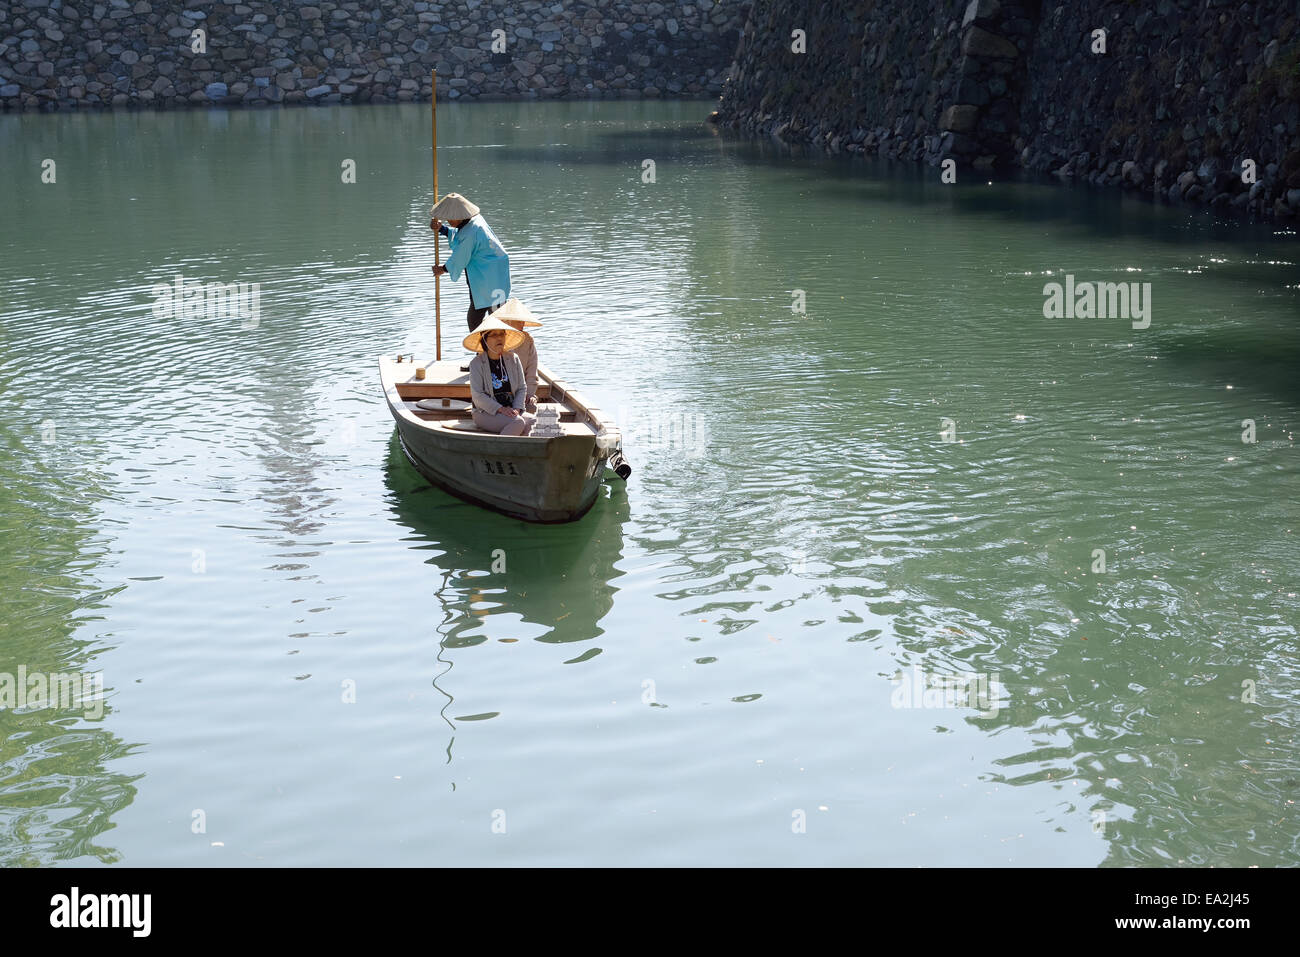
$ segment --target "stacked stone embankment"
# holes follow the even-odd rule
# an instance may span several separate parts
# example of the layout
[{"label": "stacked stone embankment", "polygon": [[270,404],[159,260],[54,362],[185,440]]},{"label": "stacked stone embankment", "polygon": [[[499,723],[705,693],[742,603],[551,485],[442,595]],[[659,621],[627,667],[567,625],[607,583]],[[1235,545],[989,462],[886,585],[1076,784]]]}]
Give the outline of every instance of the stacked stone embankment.
[{"label": "stacked stone embankment", "polygon": [[1052,172],[1058,177],[1143,191],[1157,197],[1288,219],[1300,215],[1300,0],[1264,4],[1234,0],[1151,0],[1147,2],[994,0],[845,0],[815,6],[797,0],[755,0],[720,105],[718,121],[728,126],[840,151],[875,154],[938,165],[952,159],[960,171],[1020,168]]},{"label": "stacked stone embankment", "polygon": [[734,54],[747,6],[720,0],[694,0],[673,4],[622,0],[545,2],[534,0],[456,0],[452,2],[269,2],[176,4],[143,0],[3,0],[0,4],[0,107],[9,110],[73,110],[107,108],[409,101],[430,96],[430,70],[438,69],[440,97],[497,98],[703,97],[718,94]]}]

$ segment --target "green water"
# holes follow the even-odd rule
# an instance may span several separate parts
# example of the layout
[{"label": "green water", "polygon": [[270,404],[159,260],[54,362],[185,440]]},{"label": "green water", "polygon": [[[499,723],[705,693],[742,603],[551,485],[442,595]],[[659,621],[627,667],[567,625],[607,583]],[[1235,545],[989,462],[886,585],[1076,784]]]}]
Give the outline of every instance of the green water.
[{"label": "green water", "polygon": [[[511,254],[516,292],[547,324],[536,335],[542,359],[623,422],[634,473],[573,526],[530,527],[430,490],[402,458],[377,380],[378,355],[432,351],[429,125],[422,106],[0,118],[0,674],[103,674],[103,699],[0,711],[0,861],[9,864],[470,864],[1299,865],[1297,458],[1300,260],[1294,232],[1214,220],[1104,192],[1035,183],[938,183],[937,171],[813,156],[716,134],[701,103],[451,104],[440,109],[439,185],[475,199]],[[1150,282],[1152,320],[1043,318],[1044,283],[1083,280]],[[260,284],[258,317],[160,315],[154,285],[186,281]],[[457,356],[466,301],[463,284],[444,287],[444,346]],[[975,682],[987,696],[931,689],[931,675]]]}]

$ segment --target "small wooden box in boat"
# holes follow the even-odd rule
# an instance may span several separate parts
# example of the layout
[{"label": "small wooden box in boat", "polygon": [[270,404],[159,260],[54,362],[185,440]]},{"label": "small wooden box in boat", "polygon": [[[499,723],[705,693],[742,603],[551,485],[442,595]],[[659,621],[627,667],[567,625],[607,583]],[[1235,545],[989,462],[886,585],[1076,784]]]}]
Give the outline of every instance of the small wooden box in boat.
[{"label": "small wooden box in boat", "polygon": [[[505,436],[476,429],[469,414],[469,374],[460,371],[461,362],[399,362],[386,356],[380,360],[381,381],[407,457],[430,482],[462,498],[532,522],[563,522],[580,518],[594,502],[608,456],[622,444],[618,428],[543,366],[539,366],[538,397],[561,406],[561,435],[553,437]],[[447,399],[454,404],[428,411],[416,405],[423,398]],[[417,365],[422,365],[427,376],[422,380],[414,378]]]}]

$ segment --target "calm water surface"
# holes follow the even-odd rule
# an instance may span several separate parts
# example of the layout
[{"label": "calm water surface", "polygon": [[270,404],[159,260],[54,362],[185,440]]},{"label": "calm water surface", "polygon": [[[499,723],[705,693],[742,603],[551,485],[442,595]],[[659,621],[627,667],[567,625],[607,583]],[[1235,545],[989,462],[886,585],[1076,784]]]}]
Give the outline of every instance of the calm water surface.
[{"label": "calm water surface", "polygon": [[[1293,232],[1210,220],[1106,193],[1031,183],[940,185],[935,171],[815,157],[719,135],[701,121],[710,104],[451,104],[440,109],[440,187],[473,197],[511,253],[516,291],[543,319],[541,358],[620,418],[635,471],[576,525],[534,528],[432,491],[403,459],[377,382],[378,355],[432,351],[429,125],[424,106],[0,118],[0,673],[103,673],[104,709],[32,705],[0,711],[0,861],[7,864],[463,864],[1300,865],[1298,468],[1300,255]],[[1080,281],[1149,281],[1154,314],[1145,331],[1122,319],[1044,319],[1043,286],[1070,273]],[[186,281],[260,284],[259,317],[159,315],[154,285]],[[924,693],[902,708],[917,677],[982,675],[988,697]],[[444,284],[444,346],[461,355],[465,286]]]}]

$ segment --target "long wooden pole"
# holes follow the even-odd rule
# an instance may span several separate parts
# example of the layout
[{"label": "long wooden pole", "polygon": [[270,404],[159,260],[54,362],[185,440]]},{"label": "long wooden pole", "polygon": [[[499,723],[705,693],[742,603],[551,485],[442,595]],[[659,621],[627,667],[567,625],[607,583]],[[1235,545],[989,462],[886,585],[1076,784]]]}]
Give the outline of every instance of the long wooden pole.
[{"label": "long wooden pole", "polygon": [[[432,161],[434,196],[434,205],[438,203],[437,146],[436,105],[437,93],[437,76],[435,68],[432,73],[431,115],[432,119]],[[436,360],[441,362],[440,291],[440,274],[438,270],[440,266],[440,231],[435,231],[435,313],[436,335]]]}]

